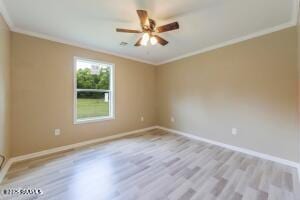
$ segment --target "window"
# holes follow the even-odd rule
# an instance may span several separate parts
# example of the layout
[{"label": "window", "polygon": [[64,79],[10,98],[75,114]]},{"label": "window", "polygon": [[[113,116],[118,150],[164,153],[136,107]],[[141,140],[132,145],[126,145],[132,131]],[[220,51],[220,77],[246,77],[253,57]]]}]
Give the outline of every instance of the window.
[{"label": "window", "polygon": [[87,59],[75,58],[74,62],[74,123],[80,123],[93,122],[105,120],[114,118],[114,65],[112,64]]}]

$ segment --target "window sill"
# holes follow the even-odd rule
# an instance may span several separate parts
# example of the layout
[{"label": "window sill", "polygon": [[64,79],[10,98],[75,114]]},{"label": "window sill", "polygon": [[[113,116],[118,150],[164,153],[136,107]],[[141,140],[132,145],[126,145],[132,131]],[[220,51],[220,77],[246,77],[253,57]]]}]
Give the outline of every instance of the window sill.
[{"label": "window sill", "polygon": [[78,119],[80,120],[76,119],[75,118],[74,124],[76,124],[74,125],[79,124],[93,123],[105,121],[114,120],[115,118],[111,116],[108,117],[94,118]]}]

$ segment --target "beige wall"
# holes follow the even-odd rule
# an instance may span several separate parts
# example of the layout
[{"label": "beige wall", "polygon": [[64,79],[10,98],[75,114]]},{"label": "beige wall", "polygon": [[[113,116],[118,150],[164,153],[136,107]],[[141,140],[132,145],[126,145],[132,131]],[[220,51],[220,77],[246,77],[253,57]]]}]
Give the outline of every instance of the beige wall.
[{"label": "beige wall", "polygon": [[[298,102],[297,91],[297,81],[296,28],[291,28],[261,37],[236,44],[160,66],[157,71],[158,98],[158,116],[160,125],[190,133],[206,138],[276,156],[294,161],[298,161],[299,147],[298,118],[297,111]],[[238,135],[234,136],[230,133],[232,128],[238,128]],[[169,122],[171,115],[175,117],[176,123]]]},{"label": "beige wall", "polygon": [[[299,140],[297,106],[297,46],[296,42],[297,34],[295,27],[285,30],[188,58],[157,67],[83,49],[15,33],[12,34],[12,132],[11,136],[12,142],[11,152],[13,156],[21,155],[60,146],[111,135],[117,133],[148,127],[157,124],[198,135],[202,137],[296,161],[299,155]],[[74,56],[111,62],[116,64],[116,120],[94,123],[77,125],[73,125],[73,60]],[[62,136],[54,137],[53,128],[61,128]],[[231,135],[231,128],[238,128],[238,136]],[[139,122],[142,114],[145,118],[145,122]],[[170,122],[171,115],[175,117],[175,123]]]},{"label": "beige wall", "polygon": [[[139,129],[156,125],[156,117],[154,108],[155,100],[155,67],[121,58],[66,45],[32,37],[16,33],[12,33],[12,119],[12,145],[11,152],[13,156],[22,155],[64,145],[71,144],[91,139],[112,135],[116,133],[129,131]],[[73,58],[74,56],[105,61],[110,62],[115,64],[116,95],[116,120],[77,125],[73,125]],[[53,133],[53,128],[61,128],[62,132],[61,136],[55,137]],[[145,121],[140,123],[140,116],[145,116]]]},{"label": "beige wall", "polygon": [[10,32],[8,27],[1,15],[0,16],[0,154],[9,157],[9,126],[10,120],[9,121],[10,100],[9,102],[10,96]]},{"label": "beige wall", "polygon": [[[298,60],[297,58],[298,64],[297,62],[298,66],[298,108],[299,122],[298,122],[300,127],[300,14],[298,11],[298,15],[297,32],[297,56]],[[299,151],[299,163],[300,161],[300,128],[299,131],[299,149],[298,147]]]}]

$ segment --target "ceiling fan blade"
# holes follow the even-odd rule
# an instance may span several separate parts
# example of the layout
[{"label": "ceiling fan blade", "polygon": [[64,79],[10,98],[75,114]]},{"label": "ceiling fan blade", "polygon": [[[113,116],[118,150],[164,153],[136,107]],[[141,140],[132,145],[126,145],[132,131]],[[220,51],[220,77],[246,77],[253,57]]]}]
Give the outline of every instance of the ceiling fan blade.
[{"label": "ceiling fan blade", "polygon": [[141,25],[142,25],[142,27],[145,25],[149,25],[149,20],[147,11],[143,10],[137,10],[137,13],[139,17]]},{"label": "ceiling fan blade", "polygon": [[159,36],[155,35],[154,37],[158,40],[156,41],[163,46],[167,45],[168,43],[169,42]]},{"label": "ceiling fan blade", "polygon": [[160,33],[174,30],[179,29],[179,25],[178,22],[174,22],[172,23],[158,27],[157,28],[157,32]]},{"label": "ceiling fan blade", "polygon": [[116,31],[118,32],[131,33],[142,33],[142,31],[137,30],[133,30],[127,29],[117,28]]},{"label": "ceiling fan blade", "polygon": [[137,46],[141,46],[141,44],[142,38],[140,38],[136,43],[134,46],[139,47]]}]

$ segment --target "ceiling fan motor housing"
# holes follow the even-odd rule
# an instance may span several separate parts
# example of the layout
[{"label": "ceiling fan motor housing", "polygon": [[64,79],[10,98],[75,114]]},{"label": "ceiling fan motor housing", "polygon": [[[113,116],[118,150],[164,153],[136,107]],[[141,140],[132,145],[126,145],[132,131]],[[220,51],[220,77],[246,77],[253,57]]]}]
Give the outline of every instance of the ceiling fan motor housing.
[{"label": "ceiling fan motor housing", "polygon": [[[134,33],[144,33],[143,37],[138,40],[135,45],[135,46],[139,46],[144,45],[146,46],[149,39],[150,38],[156,42],[152,42],[152,44],[160,43],[163,47],[164,46],[168,44],[168,41],[167,41],[161,37],[153,33],[161,33],[179,29],[179,25],[178,22],[175,22],[167,24],[162,26],[156,27],[156,23],[155,20],[149,18],[146,10],[137,10],[137,13],[139,17],[142,30],[142,31],[126,29],[122,29],[118,28],[116,30],[117,32]],[[146,42],[144,41],[147,40]]]},{"label": "ceiling fan motor housing", "polygon": [[149,27],[151,32],[155,32],[156,24],[156,23],[153,19],[149,19]]}]

